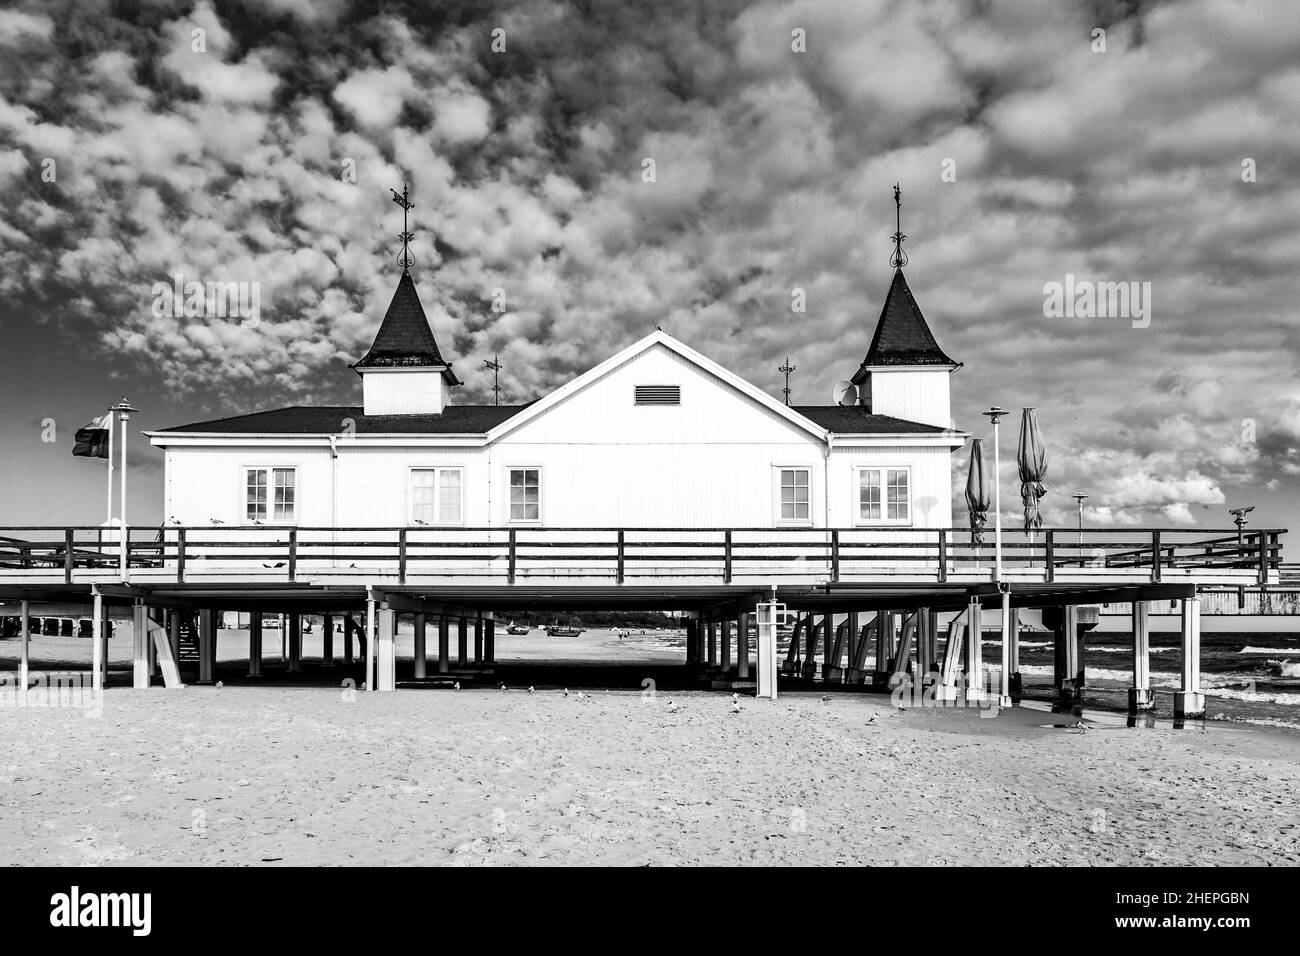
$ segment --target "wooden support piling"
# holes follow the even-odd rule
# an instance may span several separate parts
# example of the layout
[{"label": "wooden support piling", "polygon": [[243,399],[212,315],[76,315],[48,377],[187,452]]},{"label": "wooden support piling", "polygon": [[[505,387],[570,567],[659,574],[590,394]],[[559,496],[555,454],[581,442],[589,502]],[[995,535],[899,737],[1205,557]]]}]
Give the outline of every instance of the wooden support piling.
[{"label": "wooden support piling", "polygon": [[450,670],[449,639],[449,629],[450,621],[447,613],[441,613],[438,618],[438,674],[448,674]]},{"label": "wooden support piling", "polygon": [[21,620],[20,625],[20,674],[19,685],[20,693],[25,694],[29,684],[30,608],[29,601],[23,599],[20,603]]},{"label": "wooden support piling", "polygon": [[248,678],[258,678],[262,677],[263,629],[262,611],[251,611],[249,618],[249,661]]},{"label": "wooden support piling", "polygon": [[468,627],[469,623],[468,618],[462,614],[458,619],[458,636],[457,659],[457,666],[461,668],[467,667],[469,662],[468,637]]},{"label": "wooden support piling", "polygon": [[728,673],[731,668],[731,641],[730,637],[731,623],[729,619],[724,619],[720,624],[720,665],[723,672]]},{"label": "wooden support piling", "polygon": [[299,673],[301,669],[301,648],[302,644],[301,635],[301,613],[294,612],[288,615],[288,661],[287,672],[292,673]]},{"label": "wooden support piling", "polygon": [[745,681],[749,676],[749,629],[751,614],[747,611],[743,611],[738,615],[737,636],[737,678]]},{"label": "wooden support piling", "polygon": [[482,665],[484,650],[484,621],[482,613],[478,612],[475,619],[474,642],[474,665]]},{"label": "wooden support piling", "polygon": [[416,680],[426,679],[427,674],[426,615],[422,611],[414,614],[413,661],[413,675]]},{"label": "wooden support piling", "polygon": [[322,627],[322,666],[327,668],[334,667],[334,615],[326,612],[323,616]]}]

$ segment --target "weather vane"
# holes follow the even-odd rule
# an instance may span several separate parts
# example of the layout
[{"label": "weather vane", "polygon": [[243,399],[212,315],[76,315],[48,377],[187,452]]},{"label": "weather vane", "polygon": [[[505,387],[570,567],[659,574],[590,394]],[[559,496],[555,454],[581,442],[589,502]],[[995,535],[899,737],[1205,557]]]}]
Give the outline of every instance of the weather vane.
[{"label": "weather vane", "polygon": [[413,237],[409,229],[408,218],[409,210],[413,208],[413,204],[408,200],[408,188],[406,182],[400,195],[394,190],[390,188],[394,202],[403,208],[403,230],[399,237],[403,244],[403,251],[397,262],[403,267],[405,273],[415,261],[409,252],[409,243]]},{"label": "weather vane", "polygon": [[896,205],[896,233],[891,237],[894,242],[895,249],[890,261],[891,266],[896,269],[900,269],[907,264],[908,259],[902,248],[902,243],[907,237],[901,233],[901,190],[898,183],[894,188],[894,197]]},{"label": "weather vane", "polygon": [[790,374],[796,370],[795,366],[790,365],[788,357],[787,357],[784,364],[778,368],[778,371],[784,374],[785,380],[785,385],[783,389],[785,400],[785,404],[789,407],[790,401],[790,391],[789,382]]},{"label": "weather vane", "polygon": [[484,366],[494,371],[494,385],[491,387],[494,394],[494,405],[500,406],[500,399],[501,387],[499,383],[499,372],[502,367],[499,361],[499,354],[495,354],[493,360],[484,360]]}]

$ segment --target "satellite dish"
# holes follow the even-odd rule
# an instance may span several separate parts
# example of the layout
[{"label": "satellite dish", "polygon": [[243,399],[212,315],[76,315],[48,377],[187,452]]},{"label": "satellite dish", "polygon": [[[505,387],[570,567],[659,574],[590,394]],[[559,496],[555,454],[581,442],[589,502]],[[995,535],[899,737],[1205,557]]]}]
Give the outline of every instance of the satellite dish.
[{"label": "satellite dish", "polygon": [[841,380],[834,385],[833,394],[833,400],[835,404],[842,406],[855,406],[858,402],[858,391],[855,385],[851,381],[845,380]]}]

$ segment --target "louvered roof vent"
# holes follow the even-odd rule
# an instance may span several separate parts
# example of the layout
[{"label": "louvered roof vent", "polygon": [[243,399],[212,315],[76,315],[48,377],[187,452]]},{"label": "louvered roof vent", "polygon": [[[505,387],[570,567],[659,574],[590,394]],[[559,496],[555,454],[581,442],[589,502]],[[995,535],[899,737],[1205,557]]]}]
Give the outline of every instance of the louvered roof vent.
[{"label": "louvered roof vent", "polygon": [[681,405],[680,385],[637,385],[634,389],[635,405]]}]

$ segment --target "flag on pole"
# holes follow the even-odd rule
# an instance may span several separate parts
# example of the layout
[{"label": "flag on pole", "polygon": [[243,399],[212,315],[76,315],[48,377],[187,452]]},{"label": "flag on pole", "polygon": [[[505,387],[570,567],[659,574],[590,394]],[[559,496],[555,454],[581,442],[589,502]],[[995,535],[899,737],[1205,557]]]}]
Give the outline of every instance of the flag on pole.
[{"label": "flag on pole", "polygon": [[74,456],[109,458],[109,447],[112,413],[109,412],[81,427],[75,434]]}]

